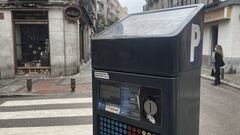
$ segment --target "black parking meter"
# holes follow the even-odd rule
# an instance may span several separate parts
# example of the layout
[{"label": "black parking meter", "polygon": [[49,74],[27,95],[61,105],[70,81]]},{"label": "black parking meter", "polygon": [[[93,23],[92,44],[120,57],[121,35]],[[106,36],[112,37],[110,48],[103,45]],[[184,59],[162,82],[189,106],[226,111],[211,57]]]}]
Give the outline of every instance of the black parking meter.
[{"label": "black parking meter", "polygon": [[200,93],[200,75],[202,48],[203,12],[203,5],[192,5],[181,7],[141,13],[131,15],[115,24],[95,37],[92,41],[93,93],[93,135],[199,135],[199,115]]}]

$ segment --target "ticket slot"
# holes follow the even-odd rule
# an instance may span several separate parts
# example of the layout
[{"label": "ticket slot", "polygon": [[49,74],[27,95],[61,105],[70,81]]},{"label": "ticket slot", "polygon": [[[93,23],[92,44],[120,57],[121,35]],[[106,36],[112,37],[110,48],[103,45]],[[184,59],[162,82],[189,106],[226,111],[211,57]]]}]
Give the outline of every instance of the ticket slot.
[{"label": "ticket slot", "polygon": [[141,120],[152,123],[153,124],[157,125],[161,125],[161,94],[161,90],[152,88],[145,87],[141,87],[139,95],[140,108],[141,116]]}]

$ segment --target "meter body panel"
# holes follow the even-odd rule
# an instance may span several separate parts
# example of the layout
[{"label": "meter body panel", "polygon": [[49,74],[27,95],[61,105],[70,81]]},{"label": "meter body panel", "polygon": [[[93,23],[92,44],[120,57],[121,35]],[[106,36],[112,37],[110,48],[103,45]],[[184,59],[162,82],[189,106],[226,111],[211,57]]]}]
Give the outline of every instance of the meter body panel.
[{"label": "meter body panel", "polygon": [[[177,27],[176,32],[164,35],[144,36],[144,32],[140,37],[129,36],[131,37],[115,37],[101,38],[101,34],[95,37],[92,41],[92,59],[92,67],[95,69],[99,69],[113,71],[126,72],[140,74],[144,74],[158,76],[170,76],[174,77],[180,75],[181,73],[201,67],[202,62],[201,51],[202,53],[203,35],[203,13],[202,6],[189,6],[185,8],[193,8],[192,14],[188,12],[188,16],[183,20],[182,24]],[[199,29],[199,33],[195,31],[194,26],[198,26]],[[125,30],[124,23],[125,20],[122,20],[123,24],[122,29]],[[179,12],[178,7],[177,9],[172,9],[177,11],[174,12]],[[102,33],[108,33],[108,30]],[[197,40],[198,44],[194,45]],[[121,25],[121,21],[117,24]],[[126,18],[131,18],[131,14],[130,16]],[[172,23],[174,23],[174,18]],[[161,11],[164,12],[165,10]]]},{"label": "meter body panel", "polygon": [[[200,85],[200,78],[197,76],[192,77],[192,74],[200,74],[200,69],[196,69],[177,77],[163,77],[144,75],[98,70],[93,70],[93,96],[94,130],[94,135],[98,135],[100,132],[100,117],[116,121],[119,123],[124,123],[128,126],[135,126],[137,129],[158,135],[181,135],[185,134],[189,135],[191,134],[198,135],[199,119],[199,106],[200,88],[193,88]],[[94,74],[98,72],[108,74],[109,79],[104,78]],[[152,108],[149,113],[149,108],[145,109],[144,106],[149,102],[153,103]]]},{"label": "meter body panel", "polygon": [[[203,28],[203,5],[192,5],[183,7],[136,14],[127,17],[98,35],[92,41],[92,57],[93,109],[93,135],[199,135],[200,79],[201,63]],[[152,23],[153,28],[147,24],[150,20],[154,21],[154,16],[159,18]],[[139,29],[134,28],[138,25]]]},{"label": "meter body panel", "polygon": [[[107,71],[99,70],[93,70],[93,76],[97,72],[103,72],[108,74],[110,79],[102,79],[97,76],[94,77],[93,85],[95,92],[93,93],[94,105],[94,118],[95,124],[99,124],[98,118],[101,116],[118,120],[127,120],[124,122],[130,125],[134,125],[142,130],[151,131],[154,133],[166,133],[169,125],[168,120],[170,114],[168,110],[173,106],[168,103],[172,100],[167,98],[173,96],[167,96],[175,94],[172,90],[176,88],[177,82],[177,78],[168,78],[152,76],[145,75],[129,74],[124,73]],[[153,115],[149,114],[144,108],[144,104],[150,100],[152,101],[158,106],[155,109],[156,113]],[[149,120],[148,115],[152,116],[155,122]],[[100,131],[99,129],[95,129],[94,132]],[[97,125],[93,127],[98,127],[101,125]]]}]

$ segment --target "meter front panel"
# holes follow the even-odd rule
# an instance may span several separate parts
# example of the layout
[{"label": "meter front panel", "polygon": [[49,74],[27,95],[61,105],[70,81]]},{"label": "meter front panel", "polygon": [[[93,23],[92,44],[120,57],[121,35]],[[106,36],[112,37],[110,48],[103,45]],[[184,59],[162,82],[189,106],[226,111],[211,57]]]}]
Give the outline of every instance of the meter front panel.
[{"label": "meter front panel", "polygon": [[176,95],[172,91],[175,87],[177,82],[175,78],[171,78],[150,76],[141,75],[107,71],[101,71],[93,71],[93,103],[94,135],[168,135],[170,126],[172,126],[169,120],[173,114],[169,112],[172,109],[171,102],[168,102]]}]

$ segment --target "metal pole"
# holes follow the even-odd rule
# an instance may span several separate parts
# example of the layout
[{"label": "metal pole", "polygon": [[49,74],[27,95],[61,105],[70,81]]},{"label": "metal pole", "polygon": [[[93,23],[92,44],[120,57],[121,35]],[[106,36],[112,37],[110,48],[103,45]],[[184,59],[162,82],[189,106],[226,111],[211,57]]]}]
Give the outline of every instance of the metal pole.
[{"label": "metal pole", "polygon": [[32,91],[32,79],[27,79],[27,91],[30,92]]},{"label": "metal pole", "polygon": [[71,79],[71,90],[72,94],[74,91],[75,93],[76,83],[75,79]]}]

